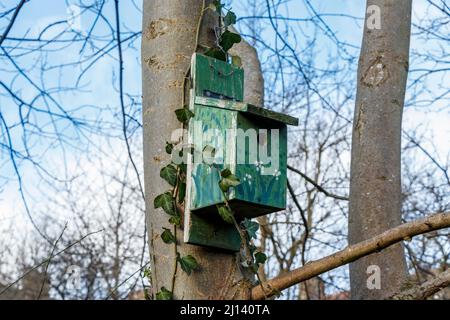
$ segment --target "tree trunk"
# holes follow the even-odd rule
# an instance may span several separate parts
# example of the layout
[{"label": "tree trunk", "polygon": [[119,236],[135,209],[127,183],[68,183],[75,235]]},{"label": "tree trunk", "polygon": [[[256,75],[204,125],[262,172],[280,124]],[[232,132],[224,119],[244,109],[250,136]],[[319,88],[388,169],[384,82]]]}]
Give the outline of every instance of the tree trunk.
[{"label": "tree trunk", "polygon": [[[372,237],[400,224],[401,216],[401,126],[408,69],[411,20],[411,0],[367,0],[367,8],[373,9],[376,5],[380,10],[381,28],[377,29],[375,24],[365,26],[358,71],[358,81],[353,130],[352,146],[349,219],[349,243],[353,244]],[[402,244],[397,244],[379,253],[370,255],[355,262],[350,265],[351,299],[383,299],[398,291],[408,276]],[[376,280],[372,283],[371,274],[376,277],[377,269],[380,270],[381,285],[378,290]],[[372,14],[369,9],[368,18]]]},{"label": "tree trunk", "polygon": [[[144,9],[142,48],[143,100],[144,152],[144,164],[146,199],[146,221],[148,232],[152,274],[152,292],[154,296],[163,287],[173,292],[174,299],[245,299],[249,297],[252,284],[248,276],[242,274],[236,255],[212,249],[184,244],[182,231],[178,227],[177,238],[177,250],[183,256],[190,254],[196,258],[200,267],[189,276],[178,267],[174,273],[176,263],[174,245],[165,244],[161,239],[162,227],[171,228],[167,215],[160,209],[155,210],[153,206],[154,197],[171,188],[159,176],[160,169],[169,162],[169,156],[163,151],[167,141],[169,141],[173,130],[181,128],[173,111],[182,107],[183,81],[184,75],[190,64],[190,59],[195,50],[197,27],[203,3],[198,0],[144,0]],[[210,10],[206,10],[200,30],[199,44],[213,46],[215,39],[214,27],[218,24],[218,17]],[[206,8],[213,1],[205,1]],[[245,56],[243,62],[245,67]]]}]

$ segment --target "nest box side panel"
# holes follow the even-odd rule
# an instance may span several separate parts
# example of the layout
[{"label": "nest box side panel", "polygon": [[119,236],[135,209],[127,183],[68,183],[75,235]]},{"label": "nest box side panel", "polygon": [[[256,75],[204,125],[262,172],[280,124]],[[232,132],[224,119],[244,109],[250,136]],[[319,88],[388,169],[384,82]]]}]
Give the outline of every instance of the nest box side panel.
[{"label": "nest box side panel", "polygon": [[[241,132],[249,132],[246,138],[245,147],[243,143],[237,143],[237,155],[245,155],[245,164],[237,158],[236,175],[241,179],[241,184],[235,188],[235,199],[251,203],[252,210],[247,214],[243,214],[244,217],[252,217],[282,210],[286,208],[287,170],[287,128],[285,124],[274,122],[263,118],[250,116],[244,113],[239,113],[237,125]],[[272,145],[272,134],[271,129],[278,129],[278,147]],[[267,157],[275,162],[271,164],[267,164],[267,160],[262,157],[259,151],[260,144],[262,148],[267,150]],[[267,129],[267,135],[259,135],[259,129]],[[278,157],[272,148],[278,149]],[[253,155],[250,154],[253,148]],[[255,149],[258,150],[255,156]],[[278,165],[274,164],[278,161]]]}]

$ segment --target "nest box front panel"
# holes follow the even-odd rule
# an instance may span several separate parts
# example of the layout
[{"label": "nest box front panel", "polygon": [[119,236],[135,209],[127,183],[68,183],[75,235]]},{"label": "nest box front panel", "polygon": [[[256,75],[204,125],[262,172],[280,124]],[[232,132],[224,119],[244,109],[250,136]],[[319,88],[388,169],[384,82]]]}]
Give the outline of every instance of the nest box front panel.
[{"label": "nest box front panel", "polygon": [[[286,192],[287,128],[284,124],[234,111],[195,104],[194,117],[191,123],[191,134],[195,152],[194,160],[192,164],[190,190],[190,209],[204,215],[217,215],[217,210],[215,206],[224,202],[223,194],[218,186],[220,179],[220,171],[225,167],[230,169],[240,180],[241,184],[229,192],[228,197],[231,205],[236,211],[236,218],[251,218],[285,209],[286,202]],[[201,153],[206,146],[215,149],[214,159],[207,159]]]},{"label": "nest box front panel", "polygon": [[[234,128],[236,121],[237,113],[227,110],[198,105],[195,105],[193,122],[191,120],[191,132],[195,153],[192,165],[191,183],[190,206],[190,210],[196,210],[212,206],[215,211],[215,205],[224,202],[223,195],[219,187],[220,175],[220,171],[225,168],[225,163],[234,166],[235,150],[235,143],[234,139],[229,140],[226,133],[228,128]],[[203,151],[206,147],[210,147],[215,150],[214,159],[207,158]]]},{"label": "nest box front panel", "polygon": [[[193,244],[218,248],[234,251],[239,250],[241,242],[239,234],[234,226],[223,222],[217,211],[216,205],[224,201],[223,195],[219,187],[220,171],[224,168],[224,164],[219,162],[230,162],[229,158],[234,159],[234,139],[228,141],[226,135],[221,134],[236,123],[237,113],[225,109],[213,108],[204,105],[194,104],[194,117],[190,120],[189,135],[189,140],[193,145],[194,152],[191,159],[188,163],[186,207],[185,216],[185,242]],[[214,159],[204,158],[203,149],[208,146],[215,150]],[[212,160],[220,163],[211,164]],[[217,161],[220,157],[221,161]]]}]

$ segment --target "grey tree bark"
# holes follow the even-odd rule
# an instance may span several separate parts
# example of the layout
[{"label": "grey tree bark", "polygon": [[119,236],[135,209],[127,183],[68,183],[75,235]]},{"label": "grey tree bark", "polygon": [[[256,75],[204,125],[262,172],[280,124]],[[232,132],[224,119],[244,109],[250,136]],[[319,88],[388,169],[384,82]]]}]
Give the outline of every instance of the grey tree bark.
[{"label": "grey tree bark", "polygon": [[[367,0],[367,8],[371,10],[376,6],[380,9],[381,24],[379,29],[369,21],[365,26],[359,63],[357,92],[353,128],[351,162],[350,200],[349,215],[349,243],[354,244],[379,234],[401,223],[401,127],[408,70],[411,21],[411,0]],[[407,277],[407,271],[403,247],[399,244],[354,262],[350,265],[351,299],[381,299],[386,298],[399,291]],[[377,272],[377,266],[380,271],[380,288],[368,277]],[[367,17],[372,17],[370,11]],[[368,267],[375,266],[374,270]]]},{"label": "grey tree bark", "polygon": [[[251,279],[240,270],[236,255],[201,247],[184,244],[182,230],[177,233],[178,252],[183,256],[189,254],[195,257],[201,267],[188,276],[178,267],[175,274],[175,251],[172,245],[165,244],[160,237],[164,227],[169,228],[168,217],[162,210],[153,208],[154,198],[170,188],[159,176],[160,169],[169,162],[169,157],[164,151],[165,143],[169,141],[172,131],[181,127],[173,111],[182,107],[183,79],[190,64],[190,59],[195,49],[197,27],[203,3],[198,0],[144,0],[144,7],[142,50],[143,100],[144,151],[144,164],[146,199],[146,217],[152,274],[152,292],[154,296],[163,286],[172,291],[175,299],[246,299],[250,297]],[[217,24],[218,20],[211,10],[206,10],[200,30],[199,45],[213,46],[215,39],[214,28]],[[244,67],[251,64],[246,56],[242,56]],[[204,1],[206,8],[211,1]]]},{"label": "grey tree bark", "polygon": [[[230,54],[239,56],[242,61],[245,74],[244,89],[244,101],[257,106],[264,106],[264,81],[260,61],[258,57],[256,49],[246,41],[243,40],[230,49]],[[232,27],[233,32],[237,33],[239,32]]]}]

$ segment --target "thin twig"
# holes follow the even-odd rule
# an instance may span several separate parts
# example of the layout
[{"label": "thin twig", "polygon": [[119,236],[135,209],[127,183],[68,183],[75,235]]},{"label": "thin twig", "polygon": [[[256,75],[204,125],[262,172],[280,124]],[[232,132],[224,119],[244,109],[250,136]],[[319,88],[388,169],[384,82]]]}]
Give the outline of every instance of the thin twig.
[{"label": "thin twig", "polygon": [[130,275],[130,276],[125,279],[119,284],[113,288],[111,290],[107,297],[103,300],[108,300],[115,292],[119,288],[127,282],[134,276],[139,272],[139,273],[151,262],[148,262],[142,266],[137,270]]},{"label": "thin twig", "polygon": [[302,264],[305,265],[306,261],[305,259],[306,245],[309,235],[309,228],[307,219],[304,211],[300,205],[292,187],[288,179],[287,183],[288,189],[293,200],[300,213],[302,220],[304,225],[305,231],[304,237],[302,245],[302,251],[301,256],[302,260]]},{"label": "thin twig", "polygon": [[19,13],[23,6],[28,0],[21,0],[17,7],[16,8],[10,21],[3,34],[0,38],[0,47],[6,38],[15,22],[16,19]]},{"label": "thin twig", "polygon": [[78,240],[70,244],[52,256],[44,260],[43,261],[26,272],[13,282],[11,283],[7,286],[1,291],[0,292],[0,296],[20,281],[24,278],[30,273],[43,265],[49,261],[53,258],[59,255],[85,239],[90,236],[104,231],[104,229],[100,229],[102,230],[95,231],[87,234]]},{"label": "thin twig", "polygon": [[62,231],[59,236],[55,242],[51,252],[50,254],[50,258],[49,258],[47,263],[46,264],[44,275],[40,289],[39,293],[37,297],[37,300],[39,300],[42,294],[45,284],[47,278],[48,270],[51,260],[58,243],[61,239],[64,233],[67,228],[67,221]]},{"label": "thin twig", "polygon": [[19,192],[21,196],[24,207],[28,217],[32,225],[36,230],[40,236],[44,239],[51,245],[54,245],[49,238],[40,230],[35,221],[33,217],[29,208],[28,203],[26,200],[25,193],[23,188],[22,177],[20,174],[18,165],[15,158],[14,150],[11,135],[5,119],[0,111],[0,119],[5,129],[6,134],[7,138],[11,161],[13,165],[14,171],[17,177],[18,184],[19,188]]},{"label": "thin twig", "polygon": [[117,44],[119,59],[119,86],[120,104],[122,116],[122,129],[129,159],[134,169],[138,182],[139,189],[142,197],[145,201],[145,196],[144,191],[140,177],[139,171],[136,165],[131,152],[131,147],[128,138],[127,131],[127,127],[126,114],[124,100],[123,75],[123,56],[121,38],[120,24],[119,5],[119,0],[115,0],[116,31]]},{"label": "thin twig", "polygon": [[301,176],[308,182],[314,186],[315,186],[318,191],[324,194],[329,197],[335,198],[336,199],[345,201],[349,201],[349,198],[347,197],[341,196],[331,193],[326,190],[315,181],[299,170],[289,165],[288,164],[287,168],[292,171],[300,175]]}]

